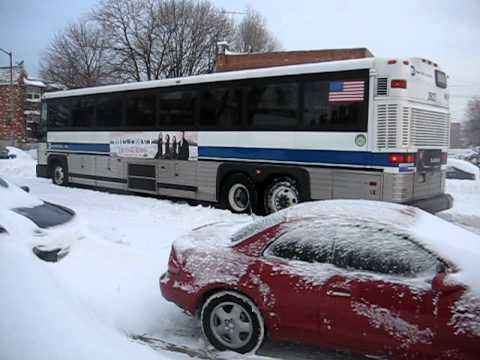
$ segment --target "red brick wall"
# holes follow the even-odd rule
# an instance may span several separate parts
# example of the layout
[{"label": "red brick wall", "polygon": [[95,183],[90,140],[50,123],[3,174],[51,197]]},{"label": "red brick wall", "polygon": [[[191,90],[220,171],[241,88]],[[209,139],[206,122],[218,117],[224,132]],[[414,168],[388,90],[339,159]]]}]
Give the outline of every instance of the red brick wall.
[{"label": "red brick wall", "polygon": [[300,64],[321,62],[339,60],[356,59],[374,56],[367,48],[353,48],[351,49],[336,49],[322,50],[300,51],[273,52],[269,53],[256,53],[250,54],[228,55],[219,54],[217,60],[216,71],[219,72],[248,69]]},{"label": "red brick wall", "polygon": [[9,85],[0,85],[0,140],[12,140],[13,135],[15,142],[26,142],[26,127],[24,111],[25,87],[15,84],[12,96],[14,103],[14,119],[8,124],[7,119],[10,113],[10,101],[11,91]]}]

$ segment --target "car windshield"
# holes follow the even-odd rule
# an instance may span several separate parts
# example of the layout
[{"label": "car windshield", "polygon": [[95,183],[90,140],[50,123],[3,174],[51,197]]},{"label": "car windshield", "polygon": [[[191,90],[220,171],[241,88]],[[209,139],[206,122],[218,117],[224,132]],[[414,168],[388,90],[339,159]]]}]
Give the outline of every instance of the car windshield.
[{"label": "car windshield", "polygon": [[74,212],[62,206],[45,202],[41,205],[33,207],[26,207],[16,208],[12,210],[26,217],[36,224],[39,228],[46,228],[63,224],[71,220],[74,216]]},{"label": "car windshield", "polygon": [[259,220],[254,221],[251,223],[243,227],[239,230],[234,233],[231,237],[231,241],[235,243],[243,241],[257,233],[261,232],[277,224],[284,222],[286,219],[286,212],[278,212],[280,213],[275,213]]}]

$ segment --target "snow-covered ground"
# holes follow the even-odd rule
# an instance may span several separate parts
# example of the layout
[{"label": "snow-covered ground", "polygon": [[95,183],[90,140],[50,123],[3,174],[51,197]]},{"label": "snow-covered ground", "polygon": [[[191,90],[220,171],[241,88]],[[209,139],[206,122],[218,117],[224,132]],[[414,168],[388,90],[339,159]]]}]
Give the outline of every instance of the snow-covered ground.
[{"label": "snow-covered ground", "polygon": [[[19,185],[28,185],[35,196],[74,209],[85,224],[85,232],[90,235],[74,244],[69,255],[58,263],[46,263],[38,261],[28,252],[11,244],[0,244],[0,285],[2,292],[0,299],[0,359],[102,359],[109,358],[154,359],[223,358],[234,359],[247,357],[236,354],[216,353],[206,344],[196,321],[183,314],[178,308],[161,297],[157,279],[166,269],[171,244],[174,239],[203,224],[220,221],[250,222],[251,217],[234,215],[227,211],[203,206],[193,206],[183,203],[138,196],[112,194],[91,190],[53,186],[49,180],[35,177],[35,160],[27,153],[12,149],[17,155],[17,159],[0,161],[0,175]],[[480,233],[480,181],[448,180],[447,191],[455,197],[455,206],[440,216]],[[357,359],[361,357],[290,345],[267,344],[258,352],[264,356],[288,359]],[[257,355],[248,358],[259,359],[263,356]],[[36,284],[43,284],[40,290]]]}]

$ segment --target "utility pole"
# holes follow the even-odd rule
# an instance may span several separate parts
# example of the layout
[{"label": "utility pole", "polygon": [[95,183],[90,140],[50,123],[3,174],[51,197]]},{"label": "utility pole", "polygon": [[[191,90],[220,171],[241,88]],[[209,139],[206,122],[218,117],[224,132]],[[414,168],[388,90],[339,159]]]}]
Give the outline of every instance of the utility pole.
[{"label": "utility pole", "polygon": [[[10,94],[9,101],[10,113],[8,117],[7,118],[7,125],[11,125],[13,121],[14,117],[14,102],[13,98],[14,96],[13,75],[13,56],[12,51],[9,52],[1,48],[0,47],[0,51],[1,51],[10,57]],[[14,132],[12,131],[13,132],[12,137],[12,143],[14,140]]]}]

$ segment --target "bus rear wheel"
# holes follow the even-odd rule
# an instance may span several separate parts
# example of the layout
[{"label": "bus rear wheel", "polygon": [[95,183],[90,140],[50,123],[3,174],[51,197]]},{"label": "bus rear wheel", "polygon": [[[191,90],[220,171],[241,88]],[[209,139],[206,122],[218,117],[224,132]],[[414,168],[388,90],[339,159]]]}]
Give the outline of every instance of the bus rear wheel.
[{"label": "bus rear wheel", "polygon": [[257,191],[255,185],[248,176],[241,174],[234,174],[227,178],[222,187],[222,205],[234,213],[247,213],[255,211],[257,200]]},{"label": "bus rear wheel", "polygon": [[267,187],[264,194],[264,207],[267,214],[275,212],[295,205],[300,202],[301,198],[300,195],[300,191],[297,184],[297,181],[292,178],[288,177],[281,177],[273,180]]}]

